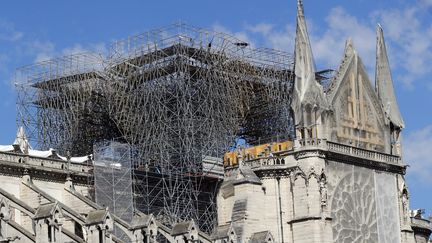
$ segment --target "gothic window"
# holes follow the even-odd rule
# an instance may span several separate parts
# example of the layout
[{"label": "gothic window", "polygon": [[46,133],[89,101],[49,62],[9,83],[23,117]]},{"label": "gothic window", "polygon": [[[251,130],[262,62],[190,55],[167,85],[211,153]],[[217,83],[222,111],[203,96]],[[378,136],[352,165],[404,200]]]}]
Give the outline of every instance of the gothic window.
[{"label": "gothic window", "polygon": [[347,242],[358,243],[376,242],[385,243],[389,243],[400,242],[400,235],[394,233],[400,231],[399,220],[399,211],[397,202],[398,196],[395,177],[391,174],[367,170],[363,170],[354,167],[337,182],[333,191],[333,196],[331,202],[331,211],[334,243],[343,243]]},{"label": "gothic window", "polygon": [[373,174],[369,174],[360,172],[355,172],[347,175],[340,181],[334,192],[332,203],[333,233],[335,242],[350,242],[355,243],[378,242],[377,222],[376,218],[375,193],[373,186]]}]

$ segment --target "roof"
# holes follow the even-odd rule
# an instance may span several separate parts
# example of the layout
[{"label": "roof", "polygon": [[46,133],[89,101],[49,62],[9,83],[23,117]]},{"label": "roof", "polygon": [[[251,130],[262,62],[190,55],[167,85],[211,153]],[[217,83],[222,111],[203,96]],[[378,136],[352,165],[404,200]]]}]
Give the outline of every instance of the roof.
[{"label": "roof", "polygon": [[194,222],[192,221],[187,221],[179,223],[175,224],[172,230],[172,236],[183,235],[181,234],[189,233],[189,229],[190,229],[194,226]]},{"label": "roof", "polygon": [[130,224],[132,229],[140,228],[142,227],[146,227],[150,224],[152,217],[152,215],[148,215],[142,214],[141,215],[135,214],[132,219],[131,223]]},{"label": "roof", "polygon": [[243,166],[241,167],[240,167],[237,175],[237,179],[233,182],[234,185],[239,184],[245,183],[249,183],[261,185],[262,183],[258,176],[254,173],[252,169],[248,167]]},{"label": "roof", "polygon": [[239,221],[245,219],[247,210],[247,199],[239,199],[234,202],[234,203],[232,211],[231,221],[236,222],[234,221]]},{"label": "roof", "polygon": [[39,207],[36,211],[34,218],[34,219],[38,219],[51,217],[52,214],[55,209],[56,205],[56,203],[48,203],[40,206]]},{"label": "roof", "polygon": [[105,222],[106,215],[108,214],[108,211],[104,210],[106,209],[102,209],[100,210],[90,211],[87,216],[86,220],[86,224],[89,225],[97,224]]},{"label": "roof", "polygon": [[212,240],[223,239],[223,238],[227,238],[229,234],[229,232],[231,225],[227,224],[228,225],[221,225],[217,227],[212,235]]},{"label": "roof", "polygon": [[270,239],[272,239],[271,233],[268,231],[264,231],[260,232],[257,232],[253,234],[250,240],[251,243],[260,243],[267,242],[270,236]]},{"label": "roof", "polygon": [[229,197],[234,196],[235,192],[234,190],[233,181],[231,180],[225,181],[227,180],[223,181],[221,186],[220,189],[221,192],[224,199],[228,198]]}]

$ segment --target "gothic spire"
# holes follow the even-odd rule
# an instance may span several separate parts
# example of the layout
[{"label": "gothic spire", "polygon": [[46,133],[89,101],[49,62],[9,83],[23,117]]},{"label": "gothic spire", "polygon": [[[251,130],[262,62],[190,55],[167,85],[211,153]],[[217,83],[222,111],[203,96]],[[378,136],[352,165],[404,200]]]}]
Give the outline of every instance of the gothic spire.
[{"label": "gothic spire", "polygon": [[376,63],[376,76],[375,85],[376,91],[381,102],[384,108],[385,113],[388,118],[393,125],[400,128],[404,128],[404,122],[400,113],[394,91],[393,83],[386,47],[382,28],[378,23],[377,30]]},{"label": "gothic spire", "polygon": [[297,23],[295,45],[295,65],[294,69],[295,75],[295,80],[293,98],[291,106],[294,112],[296,126],[302,122],[302,107],[309,105],[323,108],[326,104],[322,87],[316,80],[315,75],[315,71],[316,71],[310,42],[305,20],[304,13],[303,4],[301,0],[298,0],[297,5]]}]

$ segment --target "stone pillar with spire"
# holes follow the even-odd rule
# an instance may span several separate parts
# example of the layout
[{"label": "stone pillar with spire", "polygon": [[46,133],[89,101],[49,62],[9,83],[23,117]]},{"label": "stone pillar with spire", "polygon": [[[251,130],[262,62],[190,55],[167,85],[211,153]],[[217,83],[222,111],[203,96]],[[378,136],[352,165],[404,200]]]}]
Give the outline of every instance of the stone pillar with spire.
[{"label": "stone pillar with spire", "polygon": [[316,70],[310,42],[305,19],[303,6],[303,2],[299,0],[297,4],[297,23],[295,45],[295,64],[294,68],[295,78],[293,94],[291,105],[294,117],[296,130],[296,147],[299,147],[305,139],[316,139],[324,136],[322,126],[322,116],[325,110],[327,110],[327,101],[322,87],[315,77]]},{"label": "stone pillar with spire", "polygon": [[323,118],[329,110],[327,100],[323,88],[316,78],[316,70],[304,14],[303,2],[300,0],[297,3],[297,24],[294,53],[295,57],[294,70],[295,76],[291,107],[294,117],[296,136],[294,143],[294,149],[298,152],[295,157],[296,163],[298,167],[298,172],[292,174],[290,179],[293,204],[292,207],[292,215],[287,222],[289,231],[285,233],[288,242],[309,243],[332,243],[331,222],[327,216],[326,210],[323,210],[322,204],[327,194],[324,181],[319,182],[317,176],[310,176],[316,171],[324,171],[326,162],[324,157],[316,150],[312,153],[313,147],[319,147],[322,139],[326,139],[325,119]]}]

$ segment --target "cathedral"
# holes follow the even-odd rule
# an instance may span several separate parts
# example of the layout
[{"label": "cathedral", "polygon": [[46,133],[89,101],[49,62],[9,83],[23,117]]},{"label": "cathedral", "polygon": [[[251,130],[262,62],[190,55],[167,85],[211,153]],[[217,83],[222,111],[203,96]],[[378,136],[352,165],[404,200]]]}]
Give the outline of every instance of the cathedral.
[{"label": "cathedral", "polygon": [[[410,209],[409,200],[410,196],[405,177],[407,166],[404,162],[401,147],[401,133],[405,125],[397,103],[382,26],[378,25],[376,35],[376,58],[375,81],[373,85],[352,40],[347,39],[339,67],[326,85],[321,81],[321,77],[316,69],[306,23],[302,1],[297,2],[297,24],[294,55],[293,82],[290,104],[285,104],[291,112],[293,119],[293,135],[285,138],[247,146],[238,146],[229,150],[220,157],[210,160],[205,165],[213,164],[211,171],[216,182],[214,227],[208,231],[193,217],[167,224],[164,217],[135,209],[126,220],[113,206],[94,199],[93,179],[102,166],[93,155],[73,156],[69,153],[63,154],[55,149],[39,150],[31,148],[25,129],[19,128],[13,145],[0,145],[0,242],[26,243],[67,242],[148,242],[167,242],[244,243],[248,242],[315,243],[377,242],[382,243],[428,243],[432,230],[430,221],[422,216],[422,212]],[[115,173],[121,165],[110,163],[110,172]],[[126,198],[125,190],[116,194]],[[247,45],[238,41],[237,46]],[[142,171],[150,170],[144,166]]]}]

